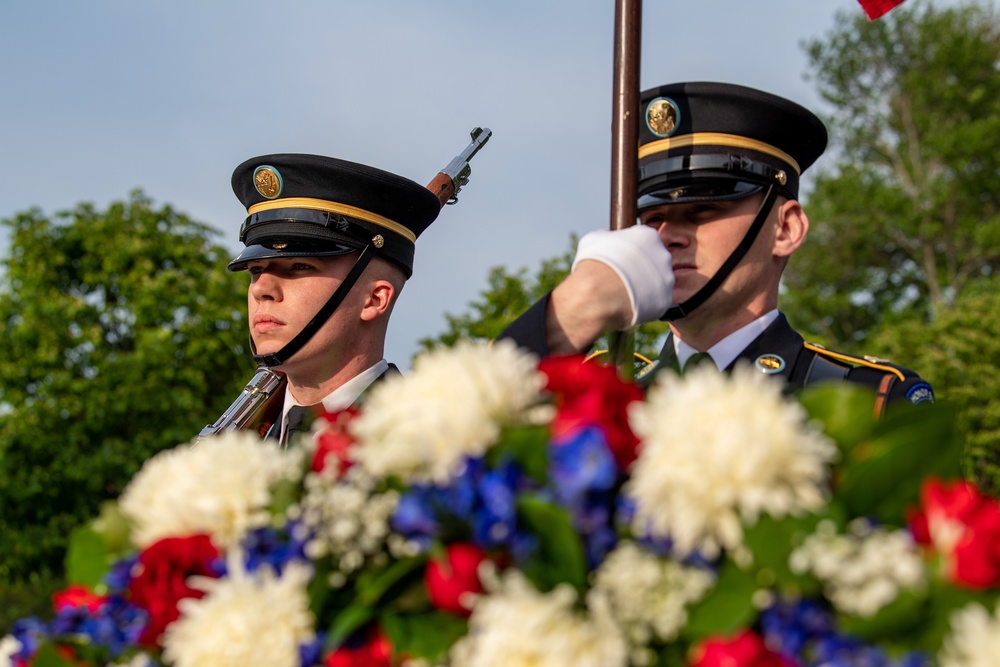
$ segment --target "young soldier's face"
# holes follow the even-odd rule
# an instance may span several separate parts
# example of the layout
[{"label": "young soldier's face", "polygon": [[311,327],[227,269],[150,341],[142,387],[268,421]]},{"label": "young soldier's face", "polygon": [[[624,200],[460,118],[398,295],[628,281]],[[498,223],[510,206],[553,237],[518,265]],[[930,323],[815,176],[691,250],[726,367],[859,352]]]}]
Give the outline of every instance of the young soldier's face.
[{"label": "young soldier's face", "polygon": [[[657,229],[662,242],[671,254],[675,283],[672,299],[673,304],[681,304],[698,292],[716,273],[747,233],[763,200],[759,194],[741,199],[729,201],[711,201],[663,205],[645,210],[640,215],[641,222]],[[769,239],[774,234],[771,225],[766,224],[751,249],[713,296],[706,304],[713,304],[718,307],[740,307],[742,303],[752,299],[772,284],[773,265]]]},{"label": "young soldier's face", "polygon": [[[348,273],[357,256],[352,254],[332,257],[277,258],[249,262],[247,268],[250,278],[248,293],[248,310],[250,334],[259,355],[278,352],[296,336],[326,303]],[[357,321],[352,295],[360,290],[352,289],[333,315],[303,348],[292,357],[291,363],[322,363],[322,357],[327,356],[336,349],[338,340],[350,335]]]}]

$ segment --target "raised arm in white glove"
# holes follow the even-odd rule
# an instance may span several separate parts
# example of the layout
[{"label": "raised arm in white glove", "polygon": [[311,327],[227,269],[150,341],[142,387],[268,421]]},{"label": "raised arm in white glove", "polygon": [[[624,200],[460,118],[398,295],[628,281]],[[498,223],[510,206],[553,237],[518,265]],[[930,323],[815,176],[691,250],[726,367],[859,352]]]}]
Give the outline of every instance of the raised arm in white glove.
[{"label": "raised arm in white glove", "polygon": [[588,233],[580,241],[571,274],[553,291],[546,316],[547,336],[550,354],[566,354],[586,350],[601,333],[612,330],[619,330],[657,319],[665,313],[670,304],[674,282],[670,255],[654,229],[643,225],[615,231],[604,230]]},{"label": "raised arm in white glove", "polygon": [[599,230],[588,233],[580,239],[573,265],[573,271],[581,261],[592,260],[604,263],[615,272],[626,290],[632,314],[629,327],[655,320],[662,316],[670,306],[674,280],[671,263],[671,256],[662,243],[657,232],[651,226],[637,225],[616,231]]}]

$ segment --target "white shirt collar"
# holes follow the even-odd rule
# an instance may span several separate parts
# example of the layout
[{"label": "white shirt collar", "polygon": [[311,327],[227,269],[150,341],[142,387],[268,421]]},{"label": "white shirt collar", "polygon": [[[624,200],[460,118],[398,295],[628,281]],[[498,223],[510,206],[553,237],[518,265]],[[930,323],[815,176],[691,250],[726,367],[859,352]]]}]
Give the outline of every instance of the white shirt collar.
[{"label": "white shirt collar", "polygon": [[[321,402],[326,412],[338,412],[347,408],[354,404],[364,391],[380,376],[388,370],[389,364],[385,359],[381,359],[371,367],[360,373],[327,395]],[[289,388],[286,386],[282,417],[282,434],[287,414],[290,409],[301,404],[294,399]]]},{"label": "white shirt collar", "polygon": [[[727,368],[734,362],[741,352],[745,349],[773,323],[778,317],[779,311],[775,309],[765,314],[724,338],[707,351],[719,370],[723,370]],[[688,359],[699,351],[675,336],[673,340],[676,354],[679,365],[683,368]]]}]

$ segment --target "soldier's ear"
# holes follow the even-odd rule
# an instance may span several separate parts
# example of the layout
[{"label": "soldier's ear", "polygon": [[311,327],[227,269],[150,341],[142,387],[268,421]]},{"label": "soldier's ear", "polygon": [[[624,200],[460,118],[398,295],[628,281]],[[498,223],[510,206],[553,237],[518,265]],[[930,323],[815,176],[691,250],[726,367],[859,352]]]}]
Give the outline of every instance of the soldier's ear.
[{"label": "soldier's ear", "polygon": [[809,227],[809,221],[800,203],[796,200],[786,200],[779,203],[777,207],[777,228],[775,236],[773,252],[775,256],[787,258],[795,252],[803,243],[807,235]]},{"label": "soldier's ear", "polygon": [[396,287],[390,282],[386,280],[376,280],[369,284],[369,290],[361,311],[360,318],[364,321],[372,321],[381,317],[388,316],[396,293]]}]

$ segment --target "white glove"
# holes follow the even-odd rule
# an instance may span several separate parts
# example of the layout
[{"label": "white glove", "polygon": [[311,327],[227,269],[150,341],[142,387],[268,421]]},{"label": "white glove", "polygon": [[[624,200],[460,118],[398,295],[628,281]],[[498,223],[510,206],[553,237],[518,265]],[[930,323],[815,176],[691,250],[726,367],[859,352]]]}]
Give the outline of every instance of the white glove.
[{"label": "white glove", "polygon": [[620,230],[599,230],[588,233],[580,239],[573,265],[573,269],[582,260],[595,260],[609,266],[620,278],[627,292],[632,312],[631,326],[655,320],[662,316],[671,304],[671,296],[674,285],[671,256],[653,228],[645,225],[636,225]]}]

